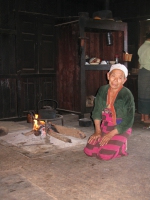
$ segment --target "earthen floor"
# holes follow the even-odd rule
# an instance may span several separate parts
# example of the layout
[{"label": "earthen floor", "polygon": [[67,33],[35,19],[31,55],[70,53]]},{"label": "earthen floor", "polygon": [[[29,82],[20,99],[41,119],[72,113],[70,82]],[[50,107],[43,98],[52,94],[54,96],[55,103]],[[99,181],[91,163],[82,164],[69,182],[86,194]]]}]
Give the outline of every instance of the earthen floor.
[{"label": "earthen floor", "polygon": [[[101,161],[95,158],[88,157],[84,154],[83,149],[89,136],[93,133],[93,125],[89,127],[79,127],[78,116],[68,114],[64,116],[64,122],[66,126],[77,128],[85,132],[87,136],[86,139],[80,140],[74,140],[71,146],[63,146],[61,142],[56,144],[62,145],[62,149],[55,148],[55,141],[53,141],[53,149],[52,147],[46,155],[45,149],[39,156],[29,156],[23,153],[22,147],[16,147],[9,145],[0,136],[0,200],[79,200],[150,200],[150,129],[143,129],[143,124],[141,123],[139,114],[135,114],[135,120],[133,128],[133,132],[128,141],[128,156],[109,161]],[[10,134],[20,131],[25,131],[31,128],[31,124],[27,124],[26,121],[21,122],[0,122],[0,125],[6,126],[9,128]],[[37,145],[32,143],[32,147]],[[33,155],[35,154],[30,151]]]}]

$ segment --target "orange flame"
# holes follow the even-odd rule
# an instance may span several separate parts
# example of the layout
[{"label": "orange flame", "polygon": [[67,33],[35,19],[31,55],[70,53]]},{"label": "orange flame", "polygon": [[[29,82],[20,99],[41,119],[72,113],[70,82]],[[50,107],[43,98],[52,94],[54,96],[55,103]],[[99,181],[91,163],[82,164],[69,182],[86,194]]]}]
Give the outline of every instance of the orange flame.
[{"label": "orange flame", "polygon": [[33,126],[33,130],[37,131],[40,127],[41,125],[45,125],[45,122],[43,121],[39,121],[38,118],[38,114],[35,114],[35,119],[33,120],[34,122]]}]

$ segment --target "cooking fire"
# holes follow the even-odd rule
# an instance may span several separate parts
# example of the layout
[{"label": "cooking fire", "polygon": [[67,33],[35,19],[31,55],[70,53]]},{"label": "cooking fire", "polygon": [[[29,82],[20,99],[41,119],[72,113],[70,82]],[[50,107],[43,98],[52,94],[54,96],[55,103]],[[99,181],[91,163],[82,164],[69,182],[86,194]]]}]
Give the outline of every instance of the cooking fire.
[{"label": "cooking fire", "polygon": [[[82,139],[86,137],[86,135],[81,131],[77,129],[73,128],[66,127],[54,124],[53,125],[50,121],[51,119],[40,120],[38,114],[35,114],[33,117],[33,126],[32,130],[28,132],[23,134],[23,135],[28,136],[32,134],[34,134],[36,136],[41,136],[41,138],[46,138],[47,135],[54,137],[65,142],[69,142],[70,143],[72,142],[70,138],[66,137],[67,136],[70,136]],[[63,135],[67,135],[65,136]]]},{"label": "cooking fire", "polygon": [[40,134],[42,138],[45,138],[46,136],[47,131],[51,128],[51,125],[50,124],[46,124],[44,121],[40,121],[38,118],[38,114],[35,114],[34,120],[32,121],[34,121],[33,126],[34,135],[39,136]]}]

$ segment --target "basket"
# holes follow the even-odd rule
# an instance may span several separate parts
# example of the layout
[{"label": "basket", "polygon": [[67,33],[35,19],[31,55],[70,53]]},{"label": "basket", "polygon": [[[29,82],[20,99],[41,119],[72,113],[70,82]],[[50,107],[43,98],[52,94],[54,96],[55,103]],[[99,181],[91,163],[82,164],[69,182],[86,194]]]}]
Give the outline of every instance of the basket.
[{"label": "basket", "polygon": [[123,61],[127,61],[130,62],[132,58],[132,54],[123,53]]}]

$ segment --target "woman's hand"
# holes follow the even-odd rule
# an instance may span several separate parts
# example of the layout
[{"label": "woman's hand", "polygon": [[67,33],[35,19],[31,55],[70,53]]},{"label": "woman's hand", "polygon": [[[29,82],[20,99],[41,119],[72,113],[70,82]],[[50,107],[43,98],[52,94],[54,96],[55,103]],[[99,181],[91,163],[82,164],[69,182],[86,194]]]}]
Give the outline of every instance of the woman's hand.
[{"label": "woman's hand", "polygon": [[96,133],[96,132],[92,135],[91,135],[88,141],[89,144],[94,144],[98,138],[99,139],[101,137],[101,133]]},{"label": "woman's hand", "polygon": [[93,146],[100,137],[101,139],[101,134],[100,123],[101,121],[97,119],[94,120],[95,128],[95,133],[92,135],[90,137],[88,141],[89,144],[93,144]]},{"label": "woman's hand", "polygon": [[111,139],[114,135],[118,134],[118,133],[117,129],[114,129],[114,130],[108,133],[102,137],[100,143],[99,142],[100,146],[103,146],[107,144]]}]

